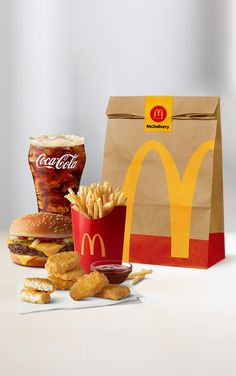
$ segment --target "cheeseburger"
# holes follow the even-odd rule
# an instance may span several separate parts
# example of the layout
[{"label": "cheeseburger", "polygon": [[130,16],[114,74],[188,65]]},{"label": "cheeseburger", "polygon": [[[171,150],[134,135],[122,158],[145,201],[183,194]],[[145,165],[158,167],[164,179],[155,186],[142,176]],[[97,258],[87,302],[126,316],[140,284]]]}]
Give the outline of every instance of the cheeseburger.
[{"label": "cheeseburger", "polygon": [[48,257],[61,252],[73,251],[74,249],[73,244],[71,219],[63,215],[43,212],[35,213],[25,215],[14,220],[10,227],[10,239],[7,241],[10,252],[10,256],[15,263],[28,266],[39,267],[44,267]]}]

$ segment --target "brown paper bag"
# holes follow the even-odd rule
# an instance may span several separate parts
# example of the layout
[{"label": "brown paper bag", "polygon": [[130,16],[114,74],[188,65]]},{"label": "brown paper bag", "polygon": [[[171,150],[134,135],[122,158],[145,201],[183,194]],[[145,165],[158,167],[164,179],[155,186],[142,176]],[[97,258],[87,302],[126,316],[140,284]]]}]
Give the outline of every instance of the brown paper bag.
[{"label": "brown paper bag", "polygon": [[127,205],[127,214],[123,255],[124,260],[135,262],[179,266],[206,268],[225,258],[224,246],[223,195],[221,130],[220,119],[220,105],[218,97],[111,97],[106,112],[108,117],[102,178],[111,182],[114,187],[119,186],[124,190],[128,198]]}]

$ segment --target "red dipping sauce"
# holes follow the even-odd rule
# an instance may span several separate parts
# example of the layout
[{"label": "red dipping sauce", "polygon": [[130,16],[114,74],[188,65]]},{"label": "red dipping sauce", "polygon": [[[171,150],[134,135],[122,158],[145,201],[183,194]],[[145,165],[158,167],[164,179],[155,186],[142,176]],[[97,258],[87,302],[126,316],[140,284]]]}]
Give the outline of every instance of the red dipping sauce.
[{"label": "red dipping sauce", "polygon": [[111,284],[119,284],[125,281],[130,273],[132,272],[132,265],[129,263],[123,262],[122,264],[120,261],[112,260],[106,261],[108,260],[104,261],[100,261],[94,262],[91,266],[91,271],[96,271],[104,273],[108,279]]}]

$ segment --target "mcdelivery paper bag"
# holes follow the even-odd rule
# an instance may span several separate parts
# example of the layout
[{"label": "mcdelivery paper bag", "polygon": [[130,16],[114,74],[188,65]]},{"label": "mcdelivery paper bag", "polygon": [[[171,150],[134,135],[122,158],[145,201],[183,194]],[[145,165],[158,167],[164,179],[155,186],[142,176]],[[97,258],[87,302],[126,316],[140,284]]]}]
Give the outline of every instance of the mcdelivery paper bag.
[{"label": "mcdelivery paper bag", "polygon": [[103,179],[110,181],[112,185],[122,187],[128,197],[123,258],[133,262],[192,267],[207,268],[224,258],[223,182],[222,175],[222,154],[219,97],[110,97],[107,112],[108,119],[104,154],[103,173]]}]

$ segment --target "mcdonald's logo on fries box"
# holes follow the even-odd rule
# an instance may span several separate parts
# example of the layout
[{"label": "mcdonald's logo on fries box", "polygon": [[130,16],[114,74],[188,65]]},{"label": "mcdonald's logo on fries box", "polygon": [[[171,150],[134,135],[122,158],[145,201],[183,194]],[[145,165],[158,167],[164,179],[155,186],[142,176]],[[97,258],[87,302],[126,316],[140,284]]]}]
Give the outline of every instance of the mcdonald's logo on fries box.
[{"label": "mcdonald's logo on fries box", "polygon": [[207,268],[225,258],[224,243],[222,157],[220,113],[220,101],[218,97],[154,97],[111,97],[108,105],[107,112],[108,119],[104,154],[103,171],[103,178],[111,182],[115,186],[121,186],[127,197],[127,209],[123,256],[126,261],[188,267]]},{"label": "mcdonald's logo on fries box", "polygon": [[103,260],[115,260],[122,261],[123,244],[124,240],[124,234],[126,214],[126,206],[115,206],[113,210],[105,216],[98,219],[93,219],[87,218],[77,211],[71,208],[74,243],[75,251],[79,252],[81,256],[80,264],[84,267],[87,272],[90,272],[90,266],[93,262]]}]

